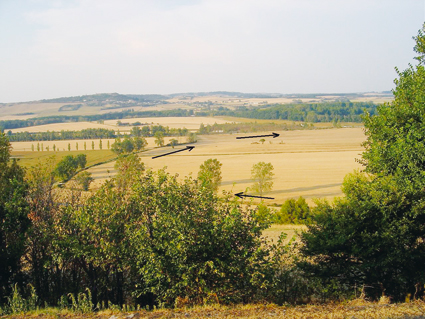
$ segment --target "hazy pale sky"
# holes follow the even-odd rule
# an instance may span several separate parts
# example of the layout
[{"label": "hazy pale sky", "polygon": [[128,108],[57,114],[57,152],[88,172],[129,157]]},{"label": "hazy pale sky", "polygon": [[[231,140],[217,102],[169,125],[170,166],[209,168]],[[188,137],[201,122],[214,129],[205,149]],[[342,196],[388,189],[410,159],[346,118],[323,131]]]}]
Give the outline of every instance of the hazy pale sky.
[{"label": "hazy pale sky", "polygon": [[425,0],[62,0],[0,0],[0,102],[13,102],[98,93],[133,93],[138,94],[219,91],[286,93],[333,93],[391,90],[396,74],[393,67],[406,68],[409,63],[414,63],[413,38],[425,20]]}]

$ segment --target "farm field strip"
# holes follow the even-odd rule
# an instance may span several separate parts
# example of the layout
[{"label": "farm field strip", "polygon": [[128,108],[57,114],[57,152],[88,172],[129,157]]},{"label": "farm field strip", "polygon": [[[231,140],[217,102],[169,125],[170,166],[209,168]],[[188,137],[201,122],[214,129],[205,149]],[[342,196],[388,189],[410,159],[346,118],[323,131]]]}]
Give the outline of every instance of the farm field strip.
[{"label": "farm field strip", "polygon": [[[339,129],[327,130],[278,132],[287,144],[268,143],[260,144],[253,144],[235,139],[235,135],[218,135],[200,136],[198,143],[193,144],[196,148],[189,153],[183,152],[155,159],[150,157],[173,151],[171,147],[153,149],[140,154],[145,165],[155,170],[166,166],[168,171],[173,174],[179,174],[180,178],[191,175],[196,178],[199,167],[204,161],[210,158],[217,158],[222,164],[222,185],[219,192],[224,191],[236,192],[243,191],[252,186],[251,169],[254,164],[261,161],[273,163],[275,176],[273,180],[274,184],[273,190],[267,193],[274,199],[266,202],[270,204],[282,204],[285,199],[304,196],[310,204],[314,198],[322,198],[331,199],[342,194],[340,187],[345,175],[362,167],[355,160],[363,150],[361,144],[365,138],[362,129]],[[112,162],[97,167],[91,171],[96,180],[93,186],[97,187],[107,178],[113,174],[114,163]],[[177,149],[184,146],[176,146]]]},{"label": "farm field strip", "polygon": [[198,130],[201,123],[207,125],[216,123],[220,124],[230,122],[219,118],[211,117],[147,117],[145,118],[131,118],[111,120],[106,120],[101,124],[94,122],[77,122],[57,123],[34,126],[12,129],[11,128],[12,133],[21,132],[34,132],[59,131],[63,130],[76,131],[91,128],[95,128],[114,129],[115,131],[126,132],[131,130],[132,126],[118,126],[116,122],[128,123],[132,124],[136,122],[140,122],[143,124],[168,126],[171,128],[186,128],[189,130]]}]

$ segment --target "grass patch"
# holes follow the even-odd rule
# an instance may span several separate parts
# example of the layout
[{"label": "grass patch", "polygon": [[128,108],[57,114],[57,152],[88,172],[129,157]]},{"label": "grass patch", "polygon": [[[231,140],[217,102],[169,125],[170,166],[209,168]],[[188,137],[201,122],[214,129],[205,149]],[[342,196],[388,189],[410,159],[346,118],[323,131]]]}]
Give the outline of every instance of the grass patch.
[{"label": "grass patch", "polygon": [[273,241],[273,243],[277,243],[278,240],[281,233],[286,233],[287,237],[285,243],[289,242],[290,240],[296,233],[306,229],[306,225],[294,225],[290,224],[286,225],[272,224],[270,227],[263,231],[263,237],[267,237],[267,238],[269,242]]},{"label": "grass patch", "polygon": [[318,319],[325,318],[369,318],[373,319],[388,318],[422,318],[425,311],[425,303],[419,300],[414,302],[410,302],[397,304],[391,304],[375,302],[369,302],[358,299],[342,303],[333,303],[317,305],[295,306],[279,306],[272,304],[254,304],[223,306],[224,305],[215,305],[199,306],[190,308],[160,309],[149,311],[144,310],[133,312],[124,312],[107,310],[94,313],[83,314],[55,308],[50,308],[29,312],[25,314],[18,314],[0,317],[2,318],[71,318],[75,319],[84,318],[100,318],[104,319],[115,318],[207,318],[314,318]]}]

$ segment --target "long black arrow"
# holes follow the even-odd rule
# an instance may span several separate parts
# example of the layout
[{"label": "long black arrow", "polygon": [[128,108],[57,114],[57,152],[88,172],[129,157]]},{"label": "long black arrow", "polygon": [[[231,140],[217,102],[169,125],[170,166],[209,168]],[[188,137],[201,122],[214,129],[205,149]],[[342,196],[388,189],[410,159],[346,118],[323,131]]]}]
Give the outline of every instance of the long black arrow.
[{"label": "long black arrow", "polygon": [[253,136],[237,137],[235,138],[238,139],[254,138],[263,137],[271,137],[275,138],[279,136],[279,134],[275,133],[273,133],[269,135],[263,135]]},{"label": "long black arrow", "polygon": [[236,193],[235,196],[240,197],[238,198],[249,197],[256,198],[269,199],[273,199],[275,198],[267,197],[256,196],[250,195],[243,195],[243,192],[238,192],[240,193]]},{"label": "long black arrow", "polygon": [[171,152],[156,156],[152,157],[152,159],[154,159],[160,157],[169,155],[175,153],[187,150],[191,151],[194,147],[195,149],[195,146],[186,146],[186,148],[184,149],[182,149]]}]

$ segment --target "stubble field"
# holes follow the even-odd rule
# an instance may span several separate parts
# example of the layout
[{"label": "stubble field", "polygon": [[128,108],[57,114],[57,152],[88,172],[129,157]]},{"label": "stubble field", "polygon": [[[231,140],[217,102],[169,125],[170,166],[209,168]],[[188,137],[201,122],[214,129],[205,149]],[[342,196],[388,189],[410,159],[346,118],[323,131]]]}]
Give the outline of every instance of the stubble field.
[{"label": "stubble field", "polygon": [[[274,167],[273,190],[264,195],[275,198],[266,202],[270,204],[281,204],[287,199],[302,196],[311,204],[314,198],[321,198],[332,199],[336,196],[342,196],[341,188],[344,175],[362,167],[355,161],[363,150],[361,143],[366,139],[361,128],[275,132],[282,134],[277,138],[267,138],[264,144],[252,144],[260,139],[245,139],[237,140],[236,136],[243,136],[243,134],[233,135],[211,135],[198,137],[198,143],[194,144],[195,148],[191,152],[185,151],[175,154],[154,159],[151,157],[172,151],[171,147],[149,150],[139,154],[146,166],[156,170],[166,166],[169,173],[178,174],[182,178],[191,174],[195,179],[201,163],[210,158],[217,158],[222,164],[222,185],[219,189],[235,193],[248,190],[252,187],[251,172],[252,166],[260,161],[272,163]],[[96,179],[93,187],[98,187],[105,179],[114,174],[114,162],[97,166],[89,170]],[[185,146],[176,146],[176,150]]]},{"label": "stubble field", "polygon": [[76,131],[91,128],[100,128],[113,130],[123,132],[127,132],[131,130],[133,126],[118,126],[116,122],[128,123],[132,124],[136,122],[139,122],[143,124],[167,126],[171,128],[186,128],[192,131],[199,129],[201,122],[205,125],[209,124],[211,125],[215,123],[220,124],[230,122],[238,122],[238,120],[228,120],[220,118],[206,117],[157,117],[153,118],[133,118],[117,120],[105,120],[103,124],[100,124],[96,122],[81,122],[59,123],[50,124],[12,129],[12,133],[21,132],[40,132],[55,131],[57,132],[62,130],[69,131]]}]

